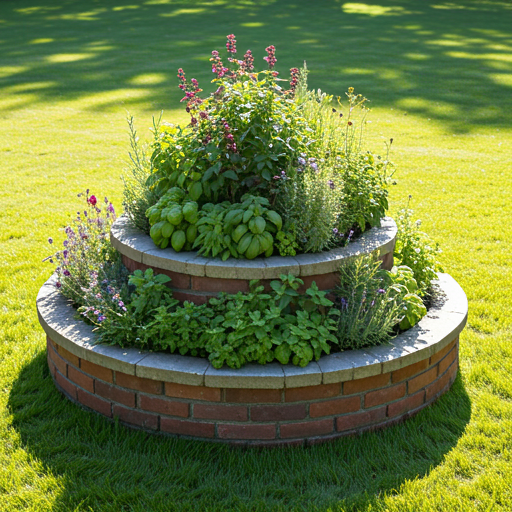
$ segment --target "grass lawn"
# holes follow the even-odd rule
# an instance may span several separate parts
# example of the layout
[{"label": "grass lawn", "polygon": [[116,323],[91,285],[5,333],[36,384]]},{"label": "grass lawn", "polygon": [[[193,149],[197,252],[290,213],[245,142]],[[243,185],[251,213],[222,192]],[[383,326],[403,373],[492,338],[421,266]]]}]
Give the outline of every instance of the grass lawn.
[{"label": "grass lawn", "polygon": [[[512,511],[512,231],[509,224],[512,217],[512,3],[508,0],[363,0],[352,3],[338,0],[144,0],[14,0],[0,2],[0,464],[0,511],[45,511],[300,510],[337,511]],[[51,235],[59,245],[64,238],[61,229],[77,209],[76,194],[88,188],[98,196],[107,195],[120,210],[122,189],[120,175],[126,166],[128,146],[127,112],[135,116],[141,138],[148,138],[152,117],[162,110],[167,121],[186,121],[175,71],[181,67],[210,91],[209,55],[212,49],[222,50],[228,33],[236,33],[239,50],[252,49],[261,68],[266,45],[275,44],[280,73],[307,60],[311,85],[341,96],[350,85],[373,100],[367,141],[384,154],[384,141],[394,137],[392,157],[397,167],[397,185],[391,189],[392,214],[412,196],[411,204],[424,227],[442,245],[444,268],[465,288],[470,304],[469,324],[461,336],[460,373],[451,391],[414,418],[391,429],[305,449],[246,450],[148,435],[111,423],[66,401],[54,387],[46,365],[44,336],[35,311],[36,292],[52,272],[52,266],[40,261],[51,252],[46,240]]]}]

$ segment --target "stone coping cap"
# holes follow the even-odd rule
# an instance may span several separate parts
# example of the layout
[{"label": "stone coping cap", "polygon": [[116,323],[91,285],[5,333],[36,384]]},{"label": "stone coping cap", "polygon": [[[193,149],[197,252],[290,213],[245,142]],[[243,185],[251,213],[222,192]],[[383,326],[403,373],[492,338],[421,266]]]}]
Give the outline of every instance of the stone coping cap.
[{"label": "stone coping cap", "polygon": [[375,253],[380,256],[393,251],[398,228],[391,217],[381,218],[381,226],[370,229],[345,247],[312,254],[302,254],[291,257],[274,256],[267,258],[259,257],[253,260],[233,259],[223,261],[219,258],[206,258],[198,256],[197,252],[175,252],[172,248],[160,249],[154,244],[150,236],[132,227],[127,216],[122,216],[111,226],[111,243],[119,252],[134,261],[153,267],[194,276],[230,279],[276,279],[282,274],[291,274],[304,277],[335,272],[339,269],[341,262],[362,254]]},{"label": "stone coping cap", "polygon": [[77,318],[76,308],[55,288],[55,276],[51,277],[41,288],[36,301],[39,320],[46,334],[56,343],[78,357],[110,369],[146,378],[182,384],[211,387],[257,389],[283,389],[341,382],[386,373],[423,360],[441,350],[461,332],[467,321],[468,304],[465,292],[449,274],[438,274],[437,286],[439,291],[437,301],[422,320],[412,328],[393,339],[391,343],[363,349],[340,352],[322,356],[318,362],[311,362],[304,368],[276,363],[264,365],[249,364],[238,370],[225,367],[217,370],[205,359],[166,353],[146,352],[133,348],[95,344],[93,328]]}]

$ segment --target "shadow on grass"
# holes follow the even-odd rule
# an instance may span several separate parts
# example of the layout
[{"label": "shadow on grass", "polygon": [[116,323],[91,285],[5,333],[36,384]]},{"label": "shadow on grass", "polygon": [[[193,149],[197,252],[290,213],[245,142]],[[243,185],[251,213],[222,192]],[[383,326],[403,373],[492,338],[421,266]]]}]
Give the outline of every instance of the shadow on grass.
[{"label": "shadow on grass", "polygon": [[239,53],[250,47],[255,55],[258,69],[263,67],[264,48],[271,43],[277,47],[278,69],[286,79],[290,67],[300,65],[305,58],[311,70],[310,85],[341,95],[350,86],[376,100],[376,106],[394,106],[441,122],[450,130],[463,132],[483,126],[509,126],[506,105],[511,105],[512,73],[512,40],[509,23],[512,3],[500,0],[429,0],[369,0],[353,3],[343,1],[315,2],[304,0],[217,0],[211,3],[200,0],[149,0],[141,2],[87,2],[83,0],[23,0],[0,3],[0,91],[11,96],[3,102],[4,113],[31,106],[35,103],[87,99],[87,108],[99,112],[109,109],[142,106],[154,112],[177,107],[181,96],[177,86],[176,70],[182,66],[190,77],[195,76],[206,91],[212,90],[209,59],[211,50],[224,50],[226,33],[237,34]]},{"label": "shadow on grass", "polygon": [[72,404],[57,391],[49,374],[45,353],[41,353],[22,369],[11,391],[8,406],[13,415],[13,424],[28,452],[59,480],[62,492],[57,496],[52,511],[100,511],[237,510],[367,510],[370,505],[377,506],[382,493],[394,493],[406,479],[423,478],[457,445],[471,416],[471,403],[460,378],[456,379],[452,389],[435,403],[404,423],[380,432],[368,433],[359,437],[343,438],[331,443],[307,448],[278,448],[269,450],[239,449],[214,444],[181,440],[131,430]]}]

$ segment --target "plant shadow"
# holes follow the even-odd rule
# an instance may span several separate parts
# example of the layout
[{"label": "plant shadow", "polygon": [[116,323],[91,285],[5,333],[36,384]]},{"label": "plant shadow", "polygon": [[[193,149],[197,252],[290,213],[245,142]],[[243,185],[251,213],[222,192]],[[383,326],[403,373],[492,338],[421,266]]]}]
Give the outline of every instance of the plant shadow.
[{"label": "plant shadow", "polygon": [[212,90],[209,56],[212,49],[223,50],[226,34],[234,32],[238,37],[239,54],[250,47],[261,66],[265,46],[273,43],[277,48],[278,68],[286,79],[287,70],[306,59],[311,70],[310,84],[340,95],[350,85],[378,100],[378,107],[393,107],[438,121],[449,130],[462,133],[484,126],[508,127],[507,105],[511,103],[512,43],[508,22],[512,4],[498,0],[478,1],[368,0],[364,3],[330,2],[309,2],[305,0],[245,0],[205,2],[201,0],[153,0],[131,4],[118,0],[106,3],[69,0],[52,3],[39,0],[0,3],[0,24],[4,33],[0,43],[0,90],[9,95],[0,111],[10,112],[42,102],[87,100],[86,109],[97,112],[115,109],[140,108],[153,112],[178,106],[181,97],[176,78],[177,69],[183,67],[189,77],[195,76],[207,92]]},{"label": "plant shadow", "polygon": [[404,422],[382,431],[368,432],[361,436],[342,438],[330,443],[303,448],[243,449],[209,443],[179,439],[129,429],[69,402],[55,387],[47,368],[46,353],[42,352],[21,370],[9,396],[8,407],[12,415],[12,428],[16,429],[26,450],[44,467],[44,471],[58,477],[61,491],[55,498],[52,510],[96,511],[238,510],[368,510],[370,505],[376,506],[384,493],[395,493],[406,480],[424,477],[446,457],[460,440],[471,417],[471,402],[459,375],[450,390],[435,403]]}]

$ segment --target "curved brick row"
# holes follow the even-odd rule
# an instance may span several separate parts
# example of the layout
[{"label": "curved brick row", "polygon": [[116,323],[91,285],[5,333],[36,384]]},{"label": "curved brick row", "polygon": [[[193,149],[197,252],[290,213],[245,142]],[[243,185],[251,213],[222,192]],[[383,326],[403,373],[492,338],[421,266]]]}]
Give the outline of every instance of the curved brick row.
[{"label": "curved brick row", "polygon": [[37,300],[39,319],[48,337],[48,363],[56,385],[72,400],[109,418],[118,417],[120,421],[133,427],[175,435],[221,442],[263,445],[314,443],[365,430],[382,427],[404,419],[429,404],[448,389],[455,378],[458,365],[458,336],[465,324],[467,316],[467,300],[463,291],[450,276],[440,273],[438,283],[440,300],[416,326],[395,338],[391,344],[327,355],[303,368],[275,363],[264,365],[247,365],[239,370],[213,368],[207,360],[171,354],[141,352],[137,349],[93,344],[92,328],[76,318],[72,307],[56,289],[51,279],[42,287]]},{"label": "curved brick row", "polygon": [[270,280],[277,279],[282,274],[292,274],[301,278],[305,282],[300,291],[305,291],[315,281],[320,290],[329,291],[337,285],[339,265],[343,262],[362,254],[375,253],[382,261],[383,268],[391,269],[393,265],[393,253],[397,230],[395,222],[390,218],[381,219],[381,227],[372,229],[366,232],[348,246],[316,254],[303,254],[292,257],[283,257],[257,258],[253,260],[239,260],[229,259],[224,262],[218,258],[214,259],[198,256],[196,252],[188,252],[176,253],[171,247],[163,250],[156,247],[149,236],[131,227],[125,217],[120,217],[111,228],[111,243],[121,253],[125,266],[131,271],[152,268],[157,272],[168,275],[172,280],[171,285],[174,297],[181,301],[187,300],[201,305],[221,291],[229,293],[248,292],[250,280],[257,279],[270,291]]},{"label": "curved brick row", "polygon": [[47,346],[49,367],[57,387],[72,400],[109,418],[118,417],[121,422],[133,427],[194,438],[261,445],[284,444],[311,444],[370,429],[381,428],[416,413],[450,388],[456,376],[458,365],[458,337],[432,356],[400,369],[370,377],[343,382],[286,389],[242,389],[194,386],[143,378],[105,368],[78,357],[56,344],[48,337]]}]

